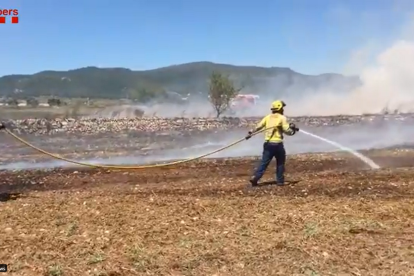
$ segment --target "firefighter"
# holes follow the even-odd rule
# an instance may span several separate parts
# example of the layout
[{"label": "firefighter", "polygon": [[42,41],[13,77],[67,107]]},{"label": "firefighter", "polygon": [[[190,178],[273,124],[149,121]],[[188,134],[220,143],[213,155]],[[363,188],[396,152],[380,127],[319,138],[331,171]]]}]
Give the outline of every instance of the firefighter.
[{"label": "firefighter", "polygon": [[274,156],[276,160],[276,182],[278,186],[284,186],[284,175],[286,154],[283,142],[283,134],[293,136],[299,129],[292,123],[289,124],[284,114],[284,108],[286,105],[283,101],[277,100],[272,103],[271,108],[271,113],[263,118],[254,130],[249,131],[246,139],[250,138],[252,134],[264,128],[275,127],[265,131],[265,141],[263,147],[263,151],[261,163],[250,180],[250,182],[253,187],[257,186],[259,181],[265,172]]}]

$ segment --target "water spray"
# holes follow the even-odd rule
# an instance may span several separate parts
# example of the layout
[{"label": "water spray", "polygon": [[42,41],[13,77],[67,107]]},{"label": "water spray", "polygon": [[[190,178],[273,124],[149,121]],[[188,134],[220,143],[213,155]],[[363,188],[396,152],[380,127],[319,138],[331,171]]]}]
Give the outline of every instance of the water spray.
[{"label": "water spray", "polygon": [[[163,167],[185,163],[201,159],[232,147],[248,139],[248,137],[240,139],[230,144],[213,151],[196,157],[180,160],[174,161],[169,163],[153,164],[144,165],[136,166],[128,166],[110,165],[96,164],[86,163],[68,159],[58,155],[49,152],[39,148],[33,145],[21,138],[16,135],[9,130],[2,124],[0,124],[0,130],[3,129],[11,136],[25,145],[43,154],[53,158],[59,160],[77,165],[95,168],[118,169],[143,169],[159,167]],[[303,130],[299,131],[309,136],[313,137],[330,144],[344,151],[349,152],[369,166],[373,169],[378,169],[381,167],[374,162],[374,161],[358,152],[350,148],[344,146],[338,143],[319,136]],[[274,127],[269,127],[257,132],[251,135],[256,135],[268,129],[272,129]]]},{"label": "water spray", "polygon": [[330,144],[344,151],[346,151],[352,154],[366,164],[372,168],[370,169],[378,169],[381,167],[373,161],[373,160],[362,154],[350,148],[344,146],[338,143],[311,133],[301,129],[300,132],[307,135],[315,138]]}]

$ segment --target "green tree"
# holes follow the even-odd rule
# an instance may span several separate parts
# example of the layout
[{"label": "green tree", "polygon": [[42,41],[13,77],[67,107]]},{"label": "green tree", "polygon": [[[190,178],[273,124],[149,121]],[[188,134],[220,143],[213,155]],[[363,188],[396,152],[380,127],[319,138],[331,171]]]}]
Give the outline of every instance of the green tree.
[{"label": "green tree", "polygon": [[148,81],[140,81],[130,88],[126,90],[128,98],[129,98],[138,102],[145,103],[155,99],[164,97],[165,95],[165,91],[162,86],[159,85],[154,82]]},{"label": "green tree", "polygon": [[11,98],[7,100],[7,102],[8,106],[15,107],[17,107],[19,103],[17,99],[13,98]]},{"label": "green tree", "polygon": [[138,102],[145,103],[149,101],[153,98],[154,98],[156,93],[155,92],[145,88],[138,88],[134,89],[129,89],[128,92],[128,98]]},{"label": "green tree", "polygon": [[217,118],[219,118],[221,114],[227,110],[230,106],[231,101],[236,97],[241,89],[237,89],[234,84],[228,76],[214,70],[210,77],[209,84],[209,99],[216,113]]},{"label": "green tree", "polygon": [[39,106],[39,102],[36,98],[32,97],[28,98],[26,101],[28,106],[32,107],[34,108]]},{"label": "green tree", "polygon": [[62,105],[62,101],[60,99],[56,98],[50,98],[52,99],[48,99],[48,102],[49,106],[53,107],[54,106],[60,106]]}]

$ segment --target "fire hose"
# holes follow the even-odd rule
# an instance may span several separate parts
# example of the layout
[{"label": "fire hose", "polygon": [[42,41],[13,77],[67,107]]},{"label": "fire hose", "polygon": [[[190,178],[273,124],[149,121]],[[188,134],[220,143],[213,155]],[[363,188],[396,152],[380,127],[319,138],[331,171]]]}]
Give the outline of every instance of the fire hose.
[{"label": "fire hose", "polygon": [[225,150],[234,146],[242,142],[247,140],[251,137],[270,129],[274,129],[274,127],[268,127],[253,133],[252,134],[211,152],[195,157],[176,161],[167,163],[152,164],[136,166],[125,166],[109,165],[95,164],[85,163],[69,159],[66,158],[39,148],[18,136],[5,127],[5,125],[0,123],[0,129],[2,129],[9,135],[21,143],[47,156],[51,157],[55,159],[82,166],[94,168],[110,169],[129,170],[145,169],[172,166],[190,162],[198,160],[214,154]]}]

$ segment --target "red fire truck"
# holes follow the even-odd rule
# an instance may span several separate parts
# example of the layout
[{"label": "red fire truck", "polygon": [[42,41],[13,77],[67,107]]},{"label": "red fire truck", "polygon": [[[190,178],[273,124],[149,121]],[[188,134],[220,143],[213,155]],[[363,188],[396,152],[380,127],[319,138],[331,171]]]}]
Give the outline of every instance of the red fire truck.
[{"label": "red fire truck", "polygon": [[245,110],[255,106],[260,98],[258,95],[250,94],[238,94],[235,99],[232,100],[230,108],[234,111],[243,110]]}]

